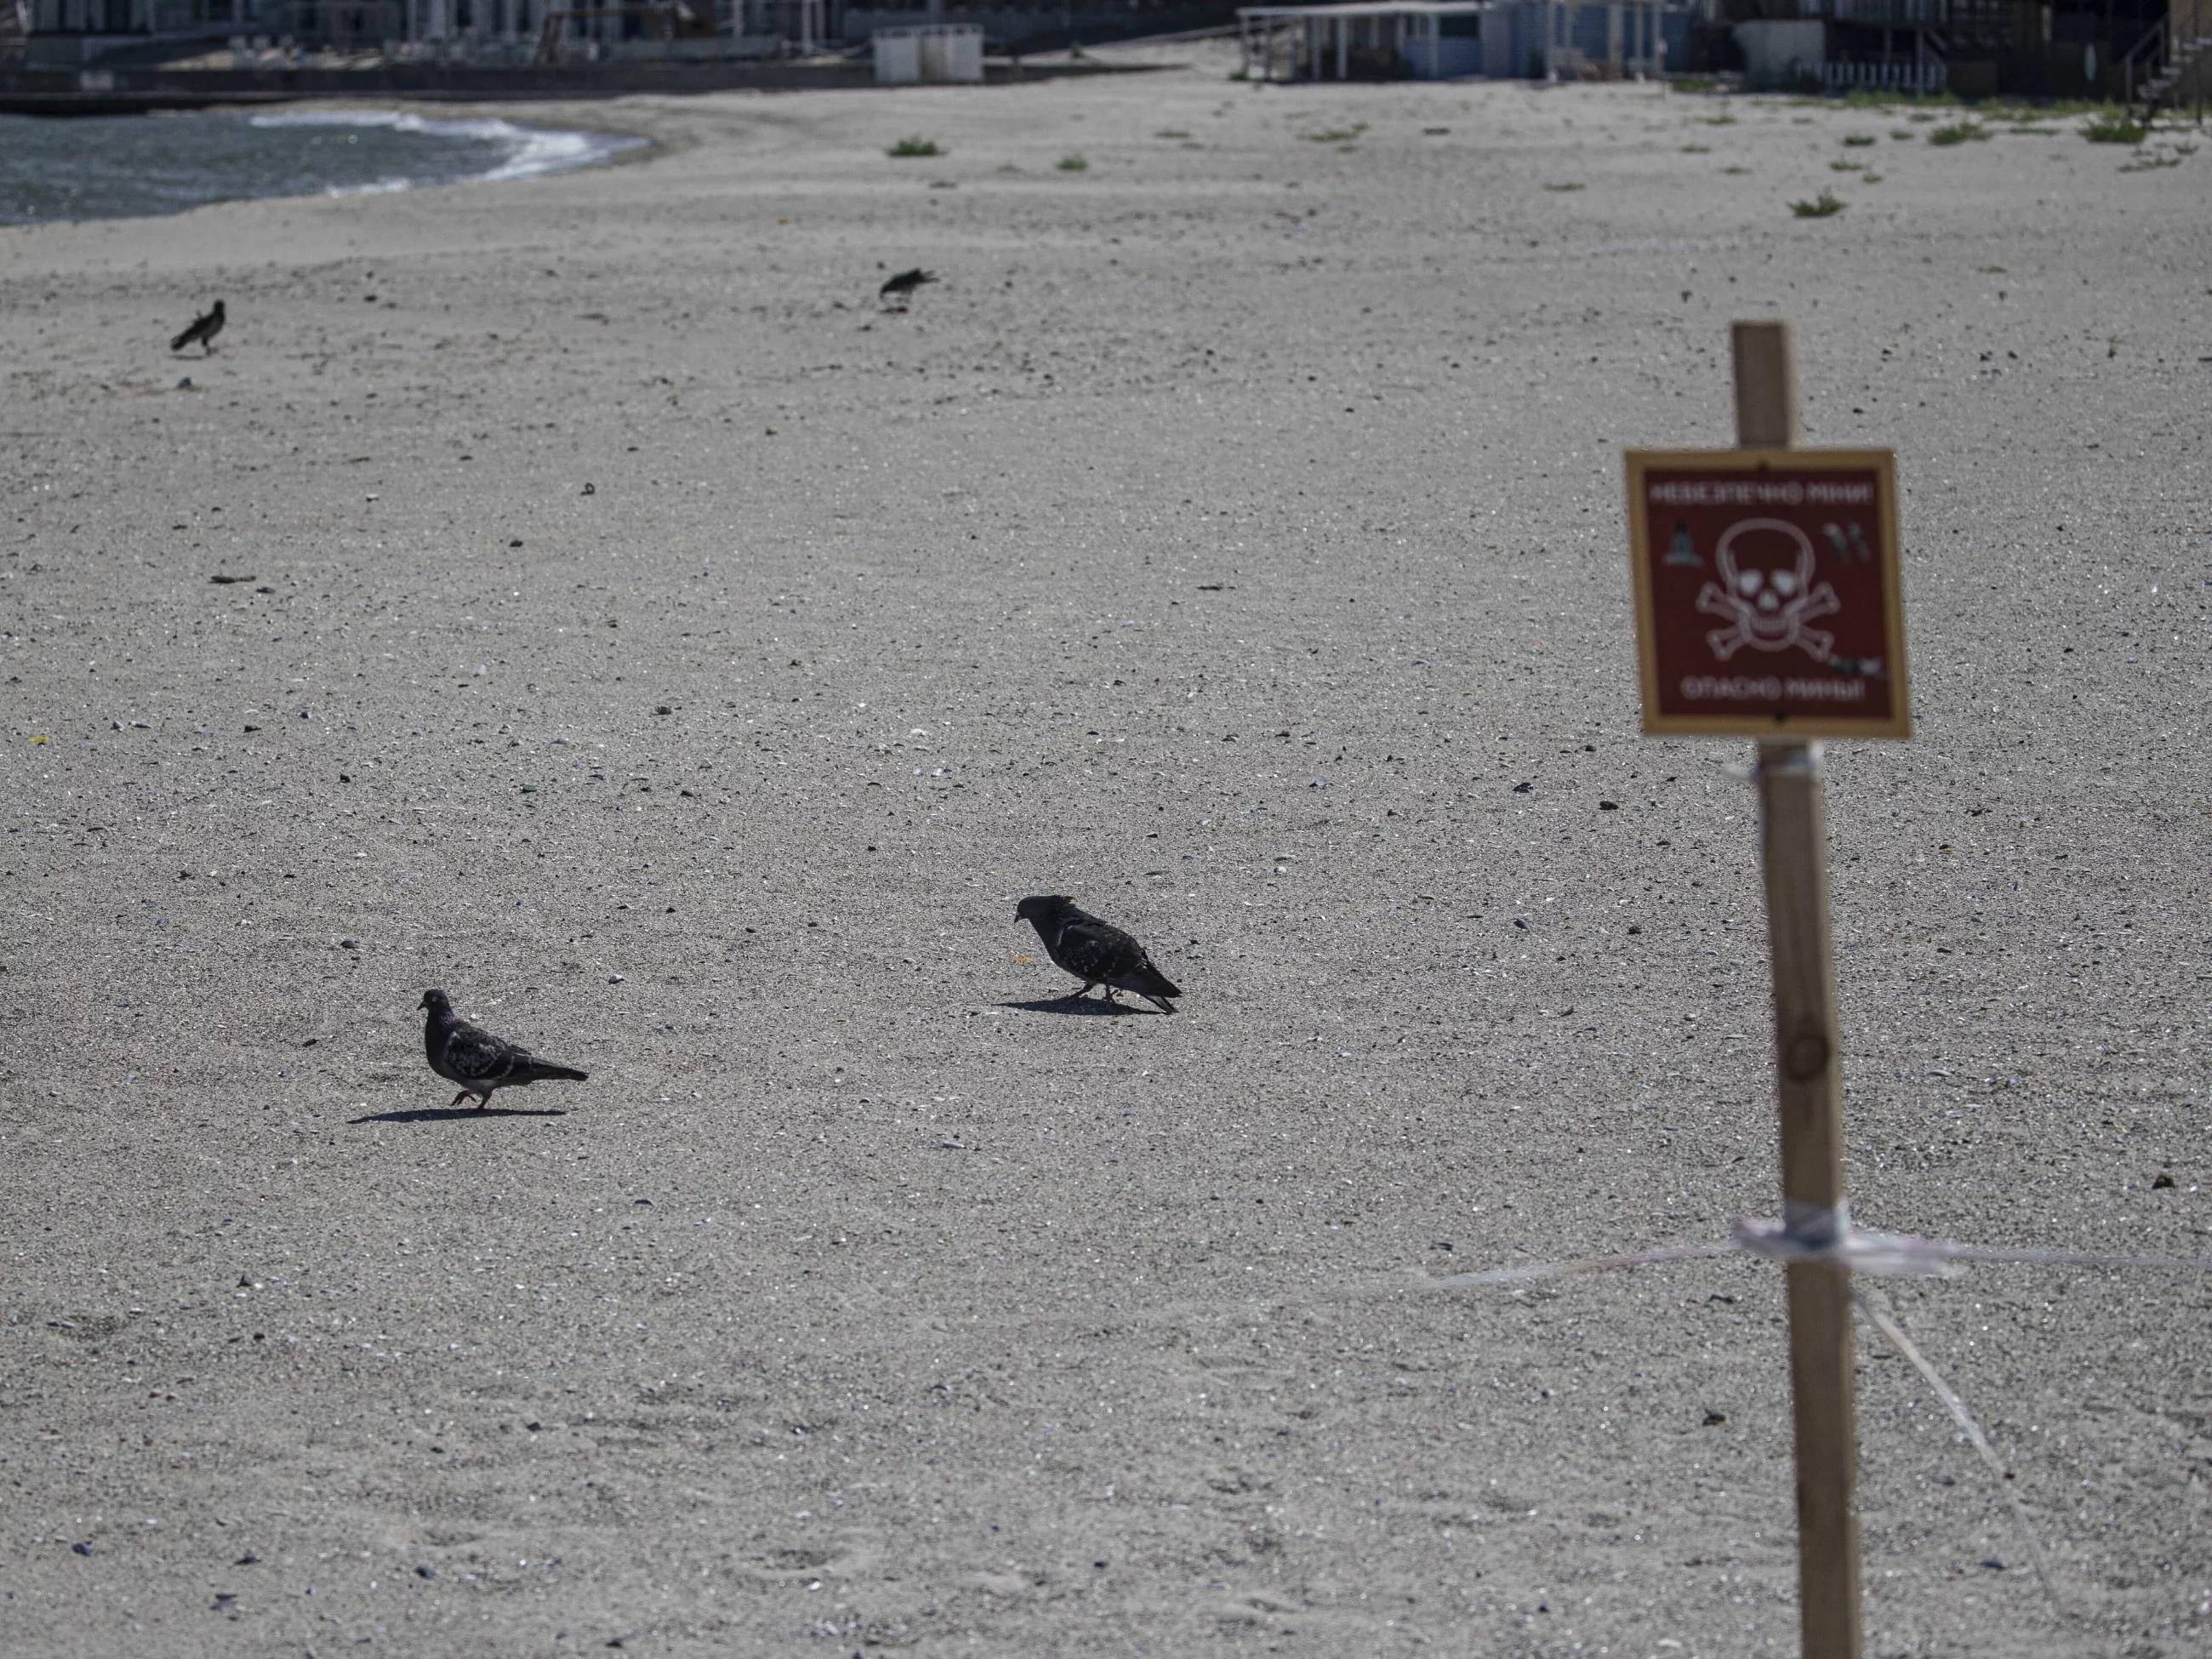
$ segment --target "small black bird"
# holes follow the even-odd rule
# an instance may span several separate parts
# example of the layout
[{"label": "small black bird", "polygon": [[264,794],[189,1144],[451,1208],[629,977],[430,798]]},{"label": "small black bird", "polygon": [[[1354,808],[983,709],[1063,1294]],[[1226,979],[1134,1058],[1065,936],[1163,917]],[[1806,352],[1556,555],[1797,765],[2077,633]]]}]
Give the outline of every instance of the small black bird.
[{"label": "small black bird", "polygon": [[586,1072],[537,1059],[527,1049],[494,1036],[454,1013],[448,995],[441,989],[426,990],[419,1006],[428,1011],[424,1036],[427,1060],[435,1073],[462,1086],[451,1104],[455,1105],[472,1095],[478,1097],[477,1110],[485,1109],[495,1088],[519,1086],[544,1079],[586,1080]]},{"label": "small black bird", "polygon": [[896,296],[903,300],[910,296],[921,286],[939,280],[935,274],[921,268],[915,268],[893,276],[884,283],[879,290],[879,300]]},{"label": "small black bird", "polygon": [[208,313],[198,318],[172,341],[172,352],[180,351],[191,343],[199,343],[206,354],[211,355],[213,340],[226,325],[225,303],[218,299]]},{"label": "small black bird", "polygon": [[1154,965],[1142,945],[1130,935],[1078,908],[1067,896],[1030,896],[1019,901],[1016,917],[1031,921],[1054,963],[1085,982],[1070,1000],[1081,999],[1096,985],[1104,985],[1103,1000],[1113,1003],[1116,988],[1143,996],[1168,1015],[1176,1012],[1169,999],[1182,994]]}]

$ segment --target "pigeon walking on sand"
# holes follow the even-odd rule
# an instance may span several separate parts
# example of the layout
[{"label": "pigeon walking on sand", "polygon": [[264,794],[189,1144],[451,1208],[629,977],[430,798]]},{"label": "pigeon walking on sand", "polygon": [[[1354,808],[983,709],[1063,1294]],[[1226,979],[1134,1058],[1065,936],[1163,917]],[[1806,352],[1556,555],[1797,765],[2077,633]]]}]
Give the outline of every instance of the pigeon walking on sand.
[{"label": "pigeon walking on sand", "polygon": [[434,1073],[461,1086],[451,1105],[473,1096],[478,1097],[477,1110],[486,1109],[495,1088],[521,1086],[541,1079],[586,1080],[586,1072],[540,1060],[522,1047],[494,1036],[454,1013],[447,994],[439,988],[426,991],[419,1006],[427,1012],[424,1037],[427,1059]]},{"label": "pigeon walking on sand", "polygon": [[226,321],[225,303],[218,299],[209,312],[195,319],[190,325],[172,340],[172,352],[180,351],[191,343],[199,343],[206,354],[211,355],[213,340],[223,330]]},{"label": "pigeon walking on sand", "polygon": [[1145,997],[1166,1014],[1176,1011],[1169,999],[1182,994],[1153,964],[1143,946],[1127,933],[1078,908],[1069,896],[1048,895],[1024,897],[1018,905],[1017,918],[1031,921],[1053,963],[1084,982],[1069,1000],[1079,1000],[1103,983],[1104,1000],[1112,1003],[1117,988]]},{"label": "pigeon walking on sand", "polygon": [[887,301],[896,299],[902,307],[909,302],[913,294],[921,286],[939,280],[934,273],[921,268],[915,268],[897,274],[888,279],[879,289],[879,299]]}]

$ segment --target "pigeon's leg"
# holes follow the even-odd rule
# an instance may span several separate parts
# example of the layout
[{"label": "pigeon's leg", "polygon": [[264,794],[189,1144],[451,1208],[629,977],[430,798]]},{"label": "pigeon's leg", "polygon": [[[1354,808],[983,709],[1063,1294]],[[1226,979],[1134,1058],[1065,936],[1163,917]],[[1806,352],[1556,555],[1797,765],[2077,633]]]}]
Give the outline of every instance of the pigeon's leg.
[{"label": "pigeon's leg", "polygon": [[1088,995],[1094,988],[1096,981],[1085,981],[1075,991],[1067,994],[1063,1000],[1068,1001],[1079,1001]]},{"label": "pigeon's leg", "polygon": [[1106,1004],[1119,1006],[1114,986],[1109,984],[1103,987],[1103,1000]]},{"label": "pigeon's leg", "polygon": [[471,1089],[463,1088],[449,1103],[449,1110],[471,1097],[475,1091]]}]

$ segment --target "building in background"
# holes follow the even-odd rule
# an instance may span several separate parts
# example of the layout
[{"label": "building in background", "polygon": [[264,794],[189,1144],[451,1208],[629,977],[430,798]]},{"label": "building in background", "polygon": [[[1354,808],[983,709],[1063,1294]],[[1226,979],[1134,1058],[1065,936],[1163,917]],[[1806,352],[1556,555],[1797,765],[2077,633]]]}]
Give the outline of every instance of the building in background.
[{"label": "building in background", "polygon": [[1707,0],[1714,18],[1730,23],[1747,80],[1754,86],[1843,91],[1859,88],[1947,92],[1970,100],[1997,95],[2134,100],[2163,71],[2187,71],[2212,43],[2212,0]]},{"label": "building in background", "polygon": [[1686,67],[1696,11],[1680,0],[1352,0],[1348,3],[1243,6],[1237,10],[1246,76],[1262,80],[1510,78],[1582,79],[1653,77]]}]

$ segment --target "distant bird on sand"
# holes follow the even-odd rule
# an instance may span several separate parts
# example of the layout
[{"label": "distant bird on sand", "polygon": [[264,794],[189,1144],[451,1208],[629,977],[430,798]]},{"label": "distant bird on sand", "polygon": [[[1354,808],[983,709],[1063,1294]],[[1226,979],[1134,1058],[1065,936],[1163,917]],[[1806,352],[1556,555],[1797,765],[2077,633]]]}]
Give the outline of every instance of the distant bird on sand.
[{"label": "distant bird on sand", "polygon": [[898,298],[903,303],[921,286],[939,281],[935,274],[921,268],[915,268],[897,274],[888,279],[879,289],[879,299]]},{"label": "distant bird on sand", "polygon": [[172,341],[172,352],[180,351],[191,343],[201,343],[204,352],[211,354],[213,339],[223,330],[226,321],[225,304],[219,299],[214,304],[210,311],[197,319]]},{"label": "distant bird on sand", "polygon": [[1032,922],[1053,962],[1085,982],[1070,1000],[1081,999],[1096,985],[1104,985],[1104,1000],[1113,1003],[1117,988],[1145,997],[1166,1014],[1176,1012],[1169,999],[1182,994],[1152,963],[1143,946],[1130,935],[1078,908],[1067,896],[1030,896],[1019,901],[1016,917]]},{"label": "distant bird on sand", "polygon": [[435,1073],[462,1086],[452,1106],[473,1095],[478,1097],[478,1110],[486,1109],[496,1088],[520,1086],[544,1079],[586,1080],[586,1072],[540,1060],[521,1047],[494,1036],[454,1013],[447,993],[433,988],[425,993],[419,1006],[427,1012],[424,1041],[428,1062]]}]

